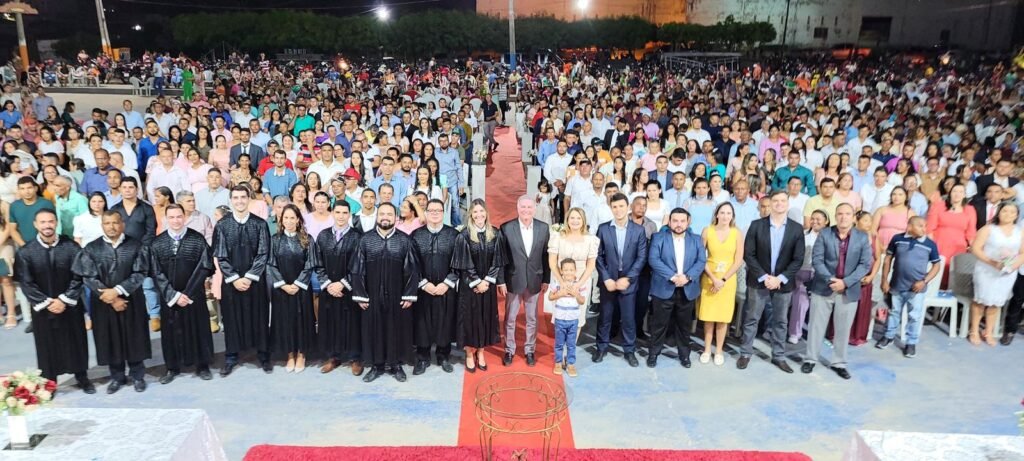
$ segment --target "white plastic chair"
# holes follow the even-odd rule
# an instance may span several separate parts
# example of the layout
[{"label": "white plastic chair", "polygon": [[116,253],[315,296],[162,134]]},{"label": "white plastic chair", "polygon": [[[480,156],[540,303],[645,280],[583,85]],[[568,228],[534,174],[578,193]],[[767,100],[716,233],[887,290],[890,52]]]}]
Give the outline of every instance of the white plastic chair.
[{"label": "white plastic chair", "polygon": [[[924,304],[925,316],[926,318],[928,309],[934,307],[940,309],[933,318],[933,322],[942,318],[947,310],[951,310],[950,315],[950,322],[947,326],[948,335],[951,339],[957,336],[957,330],[956,330],[958,310],[958,300],[953,295],[939,296],[941,282],[945,269],[945,257],[940,257],[940,269],[937,276],[930,281],[927,287]],[[907,313],[905,308],[902,313],[901,339],[905,339],[905,327],[907,320]]]},{"label": "white plastic chair", "polygon": [[154,77],[149,77],[142,86],[139,93],[143,93],[147,96],[151,96],[154,85],[155,79]]},{"label": "white plastic chair", "polygon": [[[964,306],[959,319],[959,336],[964,339],[967,335],[969,330],[969,313],[973,298],[973,269],[977,259],[970,253],[965,253],[953,256],[950,263],[948,288],[953,294],[958,303]],[[950,326],[953,333],[956,334],[957,328],[954,324],[957,320],[951,317]],[[951,315],[955,315],[954,311]]]},{"label": "white plastic chair", "polygon": [[132,95],[142,95],[142,82],[137,76],[133,76],[128,80],[132,87]]}]

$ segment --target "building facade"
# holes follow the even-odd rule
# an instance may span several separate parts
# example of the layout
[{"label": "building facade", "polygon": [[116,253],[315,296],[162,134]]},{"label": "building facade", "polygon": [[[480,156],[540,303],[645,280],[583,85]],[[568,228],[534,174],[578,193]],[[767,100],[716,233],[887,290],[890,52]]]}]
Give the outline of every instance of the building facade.
[{"label": "building facade", "polygon": [[[597,18],[605,18],[625,16],[638,16],[656,24],[662,24],[672,22],[685,22],[685,0],[515,0],[515,17],[549,16],[568,21]],[[481,14],[507,18],[509,11],[509,0],[477,0],[476,11]]]},{"label": "building facade", "polygon": [[685,16],[689,22],[701,24],[714,24],[731,15],[738,21],[767,21],[774,25],[778,33],[777,44],[807,47],[828,47],[833,45],[850,43],[865,46],[922,47],[953,45],[967,49],[986,50],[1006,50],[1013,46],[1017,31],[1021,0],[682,0],[685,4]]}]

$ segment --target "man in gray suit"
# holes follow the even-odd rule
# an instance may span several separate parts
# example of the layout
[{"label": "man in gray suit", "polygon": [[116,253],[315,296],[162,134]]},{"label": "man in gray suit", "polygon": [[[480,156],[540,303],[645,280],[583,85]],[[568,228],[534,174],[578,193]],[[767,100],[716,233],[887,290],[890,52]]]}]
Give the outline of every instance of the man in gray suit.
[{"label": "man in gray suit", "polygon": [[809,287],[811,293],[809,331],[807,342],[807,353],[801,368],[802,373],[811,373],[819,357],[820,351],[830,318],[834,324],[833,354],[829,367],[843,379],[851,379],[846,364],[846,350],[861,291],[860,286],[861,279],[870,272],[873,261],[872,249],[868,235],[854,227],[854,207],[844,202],[836,208],[836,225],[821,232],[813,247],[812,258],[814,274]]},{"label": "man in gray suit", "polygon": [[524,349],[527,366],[535,366],[535,347],[537,332],[537,309],[540,293],[546,291],[551,269],[547,263],[547,248],[549,236],[548,224],[534,219],[536,205],[532,197],[525,195],[519,198],[517,202],[518,218],[502,225],[501,229],[504,239],[508,264],[504,271],[499,272],[497,283],[498,294],[506,297],[505,340],[505,354],[502,361],[505,366],[511,365],[517,346],[515,338],[516,321],[521,305],[525,304],[526,318],[526,341]]}]

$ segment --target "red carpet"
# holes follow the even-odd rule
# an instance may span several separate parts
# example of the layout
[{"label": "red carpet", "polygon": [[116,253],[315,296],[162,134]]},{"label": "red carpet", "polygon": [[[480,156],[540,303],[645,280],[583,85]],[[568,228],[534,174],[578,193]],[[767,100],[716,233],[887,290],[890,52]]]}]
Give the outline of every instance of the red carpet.
[{"label": "red carpet", "polygon": [[[538,334],[536,354],[538,361],[535,367],[527,367],[521,347],[525,342],[525,315],[520,311],[517,333],[518,352],[511,367],[504,367],[501,362],[504,351],[501,344],[487,349],[488,372],[465,373],[459,429],[458,446],[478,447],[480,443],[480,424],[475,413],[475,390],[481,381],[497,373],[514,372],[530,372],[552,377],[557,382],[561,382],[561,378],[550,373],[553,367],[553,327],[548,316],[542,315],[538,319]],[[514,132],[507,128],[499,128],[496,133],[499,150],[490,157],[487,170],[486,199],[492,222],[495,226],[516,218],[516,201],[526,190],[524,173],[522,167],[521,155]],[[543,439],[538,435],[521,436],[495,435],[493,441],[494,447],[503,446],[521,448],[538,448],[543,446]],[[571,425],[568,415],[560,426],[561,448],[574,448]],[[504,319],[504,299],[499,297],[499,318]]]},{"label": "red carpet", "polygon": [[[406,460],[455,461],[481,460],[482,456],[479,448],[470,446],[448,447],[306,447],[259,445],[249,450],[244,461],[325,461],[333,460],[344,461],[402,461]],[[558,452],[558,461],[811,461],[808,456],[797,453],[779,453],[744,451],[689,451],[655,450],[563,449]],[[534,461],[543,459],[539,450],[530,450],[523,458],[515,458],[513,448],[495,447],[493,460],[504,461],[518,459]]]}]

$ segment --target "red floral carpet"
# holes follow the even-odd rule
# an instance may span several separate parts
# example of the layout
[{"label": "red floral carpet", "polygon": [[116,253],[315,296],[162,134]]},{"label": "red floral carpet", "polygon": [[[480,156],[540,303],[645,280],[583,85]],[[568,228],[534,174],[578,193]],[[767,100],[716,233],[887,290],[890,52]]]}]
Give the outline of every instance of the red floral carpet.
[{"label": "red floral carpet", "polygon": [[[245,456],[244,461],[414,461],[466,461],[483,459],[479,447],[462,446],[456,447],[304,447],[259,445],[252,448]],[[811,461],[808,456],[797,453],[786,453],[742,451],[692,451],[646,450],[578,449],[562,449],[558,454],[557,461]],[[540,461],[542,457],[539,450],[528,451],[525,457],[515,458],[513,449],[496,446],[493,460],[499,461],[519,459],[525,461]]]}]

